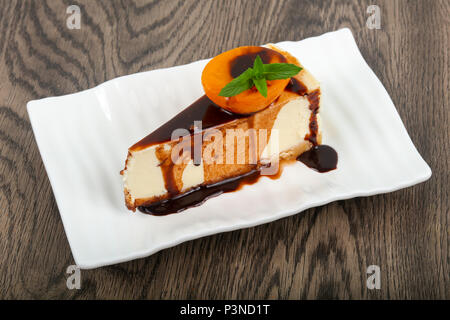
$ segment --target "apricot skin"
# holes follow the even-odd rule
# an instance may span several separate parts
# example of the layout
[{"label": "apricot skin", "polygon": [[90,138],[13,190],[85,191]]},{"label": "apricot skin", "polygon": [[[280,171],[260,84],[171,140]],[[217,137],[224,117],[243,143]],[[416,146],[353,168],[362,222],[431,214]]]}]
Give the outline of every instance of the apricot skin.
[{"label": "apricot skin", "polygon": [[[287,62],[286,58],[280,53],[269,48],[253,46],[243,46],[227,51],[213,58],[206,66],[203,71],[201,80],[205,93],[214,103],[227,110],[235,113],[244,114],[249,114],[260,111],[272,103],[282,92],[289,82],[290,79],[273,80],[267,81],[268,91],[267,97],[265,97],[254,87],[235,96],[231,97],[225,97],[219,96],[220,91],[233,79],[232,72],[236,59],[245,56],[250,56],[254,59],[258,55],[262,58],[264,63],[283,63]],[[247,66],[239,66],[244,70],[248,67],[253,67],[252,62]],[[252,59],[243,59],[248,60],[252,61]]]}]

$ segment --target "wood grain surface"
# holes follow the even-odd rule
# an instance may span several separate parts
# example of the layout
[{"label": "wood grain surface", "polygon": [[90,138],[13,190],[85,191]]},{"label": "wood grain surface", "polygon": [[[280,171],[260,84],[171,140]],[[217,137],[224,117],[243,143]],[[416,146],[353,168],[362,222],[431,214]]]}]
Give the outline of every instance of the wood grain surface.
[{"label": "wood grain surface", "polygon": [[[296,299],[334,298],[345,299],[449,299],[449,139],[449,64],[450,0],[418,0],[254,1],[200,1],[62,0],[0,0],[0,298],[60,299],[170,299],[174,298],[207,299],[245,298]],[[142,71],[182,64],[209,57],[236,46],[301,39],[344,27],[351,28],[364,57],[387,89],[414,143],[433,171],[433,177],[425,183],[389,194],[340,201],[262,226],[212,236],[185,243],[139,260],[82,272],[81,290],[68,290],[66,268],[74,263],[48,178],[37,147],[26,111],[26,104],[29,100],[71,93],[90,88],[115,77]],[[67,7],[76,3],[81,9],[81,30],[71,30],[66,27]],[[381,290],[368,290],[366,268],[373,263],[381,267]],[[367,6],[377,3],[381,10],[381,30],[366,28]]]}]

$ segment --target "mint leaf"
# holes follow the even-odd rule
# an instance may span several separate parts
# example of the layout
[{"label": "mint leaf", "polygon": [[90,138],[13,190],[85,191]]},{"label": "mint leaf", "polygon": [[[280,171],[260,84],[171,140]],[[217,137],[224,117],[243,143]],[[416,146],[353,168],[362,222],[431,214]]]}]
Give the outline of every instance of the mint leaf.
[{"label": "mint leaf", "polygon": [[303,69],[297,65],[286,63],[282,63],[264,64],[259,54],[254,61],[253,68],[249,68],[236,78],[230,82],[220,91],[219,96],[227,97],[231,97],[236,95],[255,86],[258,91],[266,98],[268,94],[267,80],[273,80],[288,79],[298,74]]},{"label": "mint leaf", "polygon": [[264,76],[264,65],[259,55],[255,58],[253,68],[253,76],[252,80],[257,90],[265,97],[267,97],[268,91],[267,84],[266,80]]},{"label": "mint leaf", "polygon": [[263,77],[264,69],[264,65],[262,60],[259,55],[255,58],[253,68],[253,79],[262,79]]},{"label": "mint leaf", "polygon": [[263,65],[264,71],[264,77],[268,80],[273,80],[286,79],[294,76],[299,73],[302,69],[302,68],[296,65],[287,63],[275,63],[271,64],[265,64]]},{"label": "mint leaf", "polygon": [[253,82],[258,91],[265,97],[267,97],[268,92],[267,83],[265,78],[260,78],[262,79],[253,79]]},{"label": "mint leaf", "polygon": [[220,91],[219,96],[227,97],[231,97],[237,95],[242,92],[251,88],[253,85],[252,76],[253,78],[253,69],[249,68],[241,74],[241,75],[234,79],[230,82]]}]

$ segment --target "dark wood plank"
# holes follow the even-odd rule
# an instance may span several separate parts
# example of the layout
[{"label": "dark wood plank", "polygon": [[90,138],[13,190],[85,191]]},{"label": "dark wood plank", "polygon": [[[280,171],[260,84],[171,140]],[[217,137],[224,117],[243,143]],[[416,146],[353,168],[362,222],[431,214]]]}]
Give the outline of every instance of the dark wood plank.
[{"label": "dark wood plank", "polygon": [[[449,141],[449,26],[450,2],[446,0],[388,1],[349,0],[329,1],[133,1],[129,0],[99,1],[80,0],[82,19],[81,30],[69,30],[66,26],[66,9],[72,1],[42,1],[0,0],[0,255],[0,298],[256,298],[307,299],[320,298],[390,298],[449,299]],[[341,28],[350,27],[363,54],[390,94],[417,148],[433,169],[433,177],[426,183],[389,194],[338,202],[269,224],[191,241],[140,260],[82,272],[82,290],[66,289],[66,267],[74,263],[48,179],[43,166],[26,113],[26,102],[33,99],[70,93],[92,87],[115,77],[141,71],[181,64],[209,57],[236,46],[301,39]],[[381,266],[382,290],[368,290],[365,284],[367,266],[373,264]],[[374,3],[381,7],[381,30],[371,30],[366,27],[367,6]]]}]

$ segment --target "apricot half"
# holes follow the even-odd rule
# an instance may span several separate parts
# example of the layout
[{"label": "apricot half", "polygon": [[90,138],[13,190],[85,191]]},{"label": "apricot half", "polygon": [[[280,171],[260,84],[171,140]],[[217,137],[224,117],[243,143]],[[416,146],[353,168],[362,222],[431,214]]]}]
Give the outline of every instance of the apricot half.
[{"label": "apricot half", "polygon": [[220,91],[231,81],[249,68],[253,67],[254,60],[259,55],[264,64],[275,63],[287,63],[286,57],[277,51],[268,48],[255,46],[243,46],[227,51],[213,58],[206,66],[203,71],[201,80],[205,93],[214,103],[227,110],[235,113],[244,114],[250,114],[261,110],[265,108],[275,100],[282,92],[289,82],[289,79],[273,80],[267,81],[268,92],[266,98],[254,87],[244,91],[232,97],[227,97],[219,96]]}]

